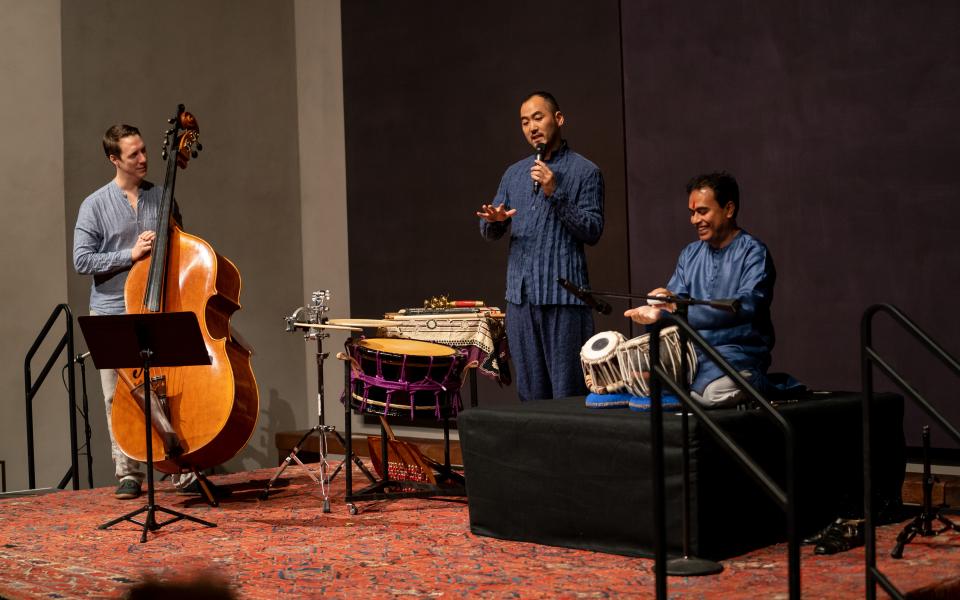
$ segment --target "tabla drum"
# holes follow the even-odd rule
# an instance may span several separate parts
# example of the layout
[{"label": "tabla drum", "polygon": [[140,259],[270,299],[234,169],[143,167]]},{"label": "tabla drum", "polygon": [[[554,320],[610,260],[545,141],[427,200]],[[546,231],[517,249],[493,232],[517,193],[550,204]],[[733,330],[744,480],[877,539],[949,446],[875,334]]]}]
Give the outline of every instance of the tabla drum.
[{"label": "tabla drum", "polygon": [[351,407],[362,413],[390,416],[408,416],[412,419],[418,416],[432,415],[439,419],[455,414],[462,408],[460,393],[465,360],[462,354],[448,346],[415,340],[388,338],[367,338],[357,340],[347,339],[346,348],[351,360]]},{"label": "tabla drum", "polygon": [[597,394],[616,393],[624,388],[616,350],[626,339],[622,334],[616,331],[604,331],[594,335],[583,345],[580,354],[585,383],[590,391]]},{"label": "tabla drum", "polygon": [[[650,375],[650,334],[645,334],[626,341],[618,346],[616,351],[623,381],[628,391],[635,396],[646,397],[650,395],[649,381]],[[674,325],[662,329],[660,333],[660,365],[675,381],[679,379],[681,367],[681,345],[678,327]],[[698,363],[693,343],[688,341],[686,350],[687,360],[687,385],[691,384],[696,374]]]}]

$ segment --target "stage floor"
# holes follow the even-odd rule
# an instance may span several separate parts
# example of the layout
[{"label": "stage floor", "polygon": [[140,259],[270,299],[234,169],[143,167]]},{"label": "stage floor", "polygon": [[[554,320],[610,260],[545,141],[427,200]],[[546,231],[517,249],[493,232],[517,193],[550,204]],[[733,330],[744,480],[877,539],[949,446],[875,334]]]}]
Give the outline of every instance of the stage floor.
[{"label": "stage floor", "polygon": [[[216,508],[174,494],[166,481],[158,485],[157,504],[217,523],[216,529],[179,521],[150,534],[147,544],[139,544],[140,529],[127,522],[102,532],[96,525],[144,505],[145,499],[115,501],[111,488],[61,492],[39,496],[0,499],[0,597],[11,599],[86,598],[118,598],[148,574],[164,580],[183,580],[205,570],[225,579],[239,598],[264,599],[282,598],[427,596],[500,598],[515,597],[653,597],[652,560],[474,536],[470,533],[467,505],[463,500],[406,500],[364,505],[361,513],[352,517],[343,503],[344,481],[339,475],[332,485],[332,513],[324,514],[319,489],[297,466],[286,470],[289,484],[276,490],[266,502],[257,497],[274,469],[214,477],[214,481],[234,492]],[[670,598],[786,598],[786,549],[783,543],[723,561],[725,572],[713,577],[668,579]],[[887,556],[902,523],[878,529],[879,565],[903,592],[957,578],[960,573],[960,533],[914,540],[899,561]],[[813,556],[812,546],[802,548],[802,586],[804,598],[863,598],[863,548],[832,556]],[[743,527],[764,527],[765,523],[743,523]],[[366,479],[355,469],[355,484]]]}]

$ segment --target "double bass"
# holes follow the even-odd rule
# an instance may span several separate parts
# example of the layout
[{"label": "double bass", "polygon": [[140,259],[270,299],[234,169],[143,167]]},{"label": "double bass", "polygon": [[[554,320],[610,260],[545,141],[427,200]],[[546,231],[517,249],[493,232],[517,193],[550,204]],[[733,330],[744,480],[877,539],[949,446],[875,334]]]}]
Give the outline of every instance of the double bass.
[{"label": "double bass", "polygon": [[[154,245],[148,257],[133,264],[125,285],[125,301],[127,313],[190,311],[196,315],[211,364],[185,367],[157,367],[151,369],[151,395],[159,401],[152,405],[153,427],[154,468],[165,473],[197,472],[226,462],[244,448],[253,433],[259,413],[259,393],[251,365],[251,351],[238,342],[231,333],[230,316],[240,308],[241,280],[239,270],[231,261],[217,253],[207,241],[183,231],[174,218],[174,189],[177,170],[186,168],[189,161],[201,148],[197,120],[180,104],[164,139],[165,180]],[[141,462],[147,460],[142,388],[144,384],[142,369],[118,369],[119,379],[111,410],[111,424],[116,442],[125,455]],[[162,448],[162,459],[156,452]]]}]

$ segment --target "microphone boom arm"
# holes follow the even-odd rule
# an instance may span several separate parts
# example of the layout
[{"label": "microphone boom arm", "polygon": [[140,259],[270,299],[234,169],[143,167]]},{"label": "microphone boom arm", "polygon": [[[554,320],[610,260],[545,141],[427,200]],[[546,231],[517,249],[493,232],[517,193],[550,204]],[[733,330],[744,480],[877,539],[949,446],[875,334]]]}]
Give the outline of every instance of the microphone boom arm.
[{"label": "microphone boom arm", "polygon": [[642,294],[627,294],[623,293],[593,290],[585,290],[562,278],[558,278],[558,283],[575,295],[579,295],[570,288],[574,288],[581,294],[604,297],[632,300],[642,299],[653,300],[665,303],[672,303],[681,306],[703,305],[734,313],[738,313],[740,304],[738,300],[734,299],[704,300],[674,296],[657,296]]}]

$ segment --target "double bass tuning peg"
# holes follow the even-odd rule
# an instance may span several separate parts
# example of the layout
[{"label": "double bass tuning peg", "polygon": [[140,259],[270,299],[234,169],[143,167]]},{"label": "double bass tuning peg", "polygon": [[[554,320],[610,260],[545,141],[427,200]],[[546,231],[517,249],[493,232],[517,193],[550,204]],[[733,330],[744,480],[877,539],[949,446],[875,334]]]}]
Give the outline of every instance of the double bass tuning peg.
[{"label": "double bass tuning peg", "polygon": [[166,121],[171,124],[175,124],[176,122],[176,118],[170,118]]},{"label": "double bass tuning peg", "polygon": [[162,160],[166,160],[168,156],[167,150],[165,149],[161,152],[161,156]]}]

